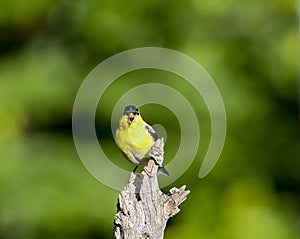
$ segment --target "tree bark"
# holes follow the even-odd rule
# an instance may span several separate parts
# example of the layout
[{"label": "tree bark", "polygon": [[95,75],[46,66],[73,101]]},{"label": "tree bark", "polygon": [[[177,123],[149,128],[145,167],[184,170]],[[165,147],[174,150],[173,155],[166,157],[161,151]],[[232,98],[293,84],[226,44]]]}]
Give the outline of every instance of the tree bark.
[{"label": "tree bark", "polygon": [[143,171],[141,175],[131,174],[129,182],[123,191],[119,194],[117,208],[114,221],[114,236],[118,239],[131,239],[136,238],[141,239],[145,238],[158,239],[163,238],[164,232],[166,226],[167,220],[177,214],[180,210],[178,207],[186,198],[190,191],[185,190],[185,185],[180,188],[172,188],[169,195],[164,194],[159,188],[157,176],[158,165],[162,165],[163,159],[164,146],[163,139],[158,139],[149,154],[153,159],[149,160],[145,170]]}]

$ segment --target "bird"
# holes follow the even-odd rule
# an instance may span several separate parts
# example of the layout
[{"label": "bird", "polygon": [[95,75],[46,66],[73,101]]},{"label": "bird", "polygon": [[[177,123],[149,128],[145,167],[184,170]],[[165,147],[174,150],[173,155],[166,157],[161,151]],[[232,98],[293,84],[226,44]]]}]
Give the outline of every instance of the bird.
[{"label": "bird", "polygon": [[[147,123],[143,119],[140,113],[138,108],[133,105],[129,105],[124,108],[124,113],[120,119],[118,128],[115,133],[115,141],[117,145],[128,160],[136,166],[133,171],[134,173],[139,166],[145,166],[150,158],[151,158],[148,153],[158,138],[156,131]],[[161,165],[158,165],[158,174],[164,174],[169,176],[169,172]],[[145,167],[144,171],[149,175]]]}]

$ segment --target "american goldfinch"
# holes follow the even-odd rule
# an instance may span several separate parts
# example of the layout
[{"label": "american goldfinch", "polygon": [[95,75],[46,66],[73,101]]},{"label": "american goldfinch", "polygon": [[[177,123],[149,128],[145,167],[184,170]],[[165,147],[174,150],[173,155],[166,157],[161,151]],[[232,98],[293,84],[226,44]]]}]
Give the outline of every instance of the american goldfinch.
[{"label": "american goldfinch", "polygon": [[[139,165],[146,165],[147,161],[150,157],[148,154],[151,148],[154,144],[158,137],[154,129],[142,119],[138,109],[134,105],[125,106],[124,113],[119,122],[119,127],[116,131],[115,135],[115,139],[116,143],[128,160],[136,166],[133,172],[136,170]],[[158,173],[169,175],[166,169],[161,165],[159,165]],[[148,173],[144,167],[144,171],[148,174]]]}]

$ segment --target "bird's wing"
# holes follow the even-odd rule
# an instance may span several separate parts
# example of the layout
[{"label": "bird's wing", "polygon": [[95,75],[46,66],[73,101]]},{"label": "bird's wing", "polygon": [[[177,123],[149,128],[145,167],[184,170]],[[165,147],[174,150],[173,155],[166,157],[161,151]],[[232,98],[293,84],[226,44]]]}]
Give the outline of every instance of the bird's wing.
[{"label": "bird's wing", "polygon": [[155,142],[158,138],[158,136],[156,132],[150,125],[146,124],[145,127],[152,137],[153,137],[153,138]]}]

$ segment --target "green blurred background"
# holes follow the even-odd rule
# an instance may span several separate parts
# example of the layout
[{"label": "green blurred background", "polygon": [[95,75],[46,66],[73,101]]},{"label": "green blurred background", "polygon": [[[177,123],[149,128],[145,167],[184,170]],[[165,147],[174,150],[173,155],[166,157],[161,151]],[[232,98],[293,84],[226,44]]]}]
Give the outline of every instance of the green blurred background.
[{"label": "green blurred background", "polygon": [[[159,1],[74,1],[0,0],[0,234],[0,238],[14,239],[19,238],[113,238],[113,218],[116,208],[117,192],[101,184],[90,175],[79,159],[73,143],[71,127],[72,109],[77,90],[85,77],[97,64],[118,52],[138,47],[153,46],[165,47],[180,51],[194,58],[207,70],[214,79],[222,95],[227,112],[228,128],[226,141],[223,152],[214,170],[205,179],[198,179],[198,172],[209,142],[210,125],[208,113],[203,102],[193,89],[181,79],[171,80],[173,76],[149,70],[125,75],[133,81],[118,80],[103,99],[103,107],[97,113],[97,131],[102,137],[100,142],[105,152],[114,156],[115,163],[124,162],[123,168],[131,169],[132,165],[125,162],[114,144],[110,127],[110,116],[115,100],[130,88],[143,82],[157,82],[168,77],[170,85],[182,92],[195,107],[201,129],[201,144],[196,158],[189,170],[169,188],[186,184],[191,193],[186,201],[180,206],[182,211],[169,221],[164,238],[247,239],[295,239],[300,237],[300,154],[297,67],[299,33],[297,27],[297,2],[292,0],[254,1],[189,0]],[[178,123],[167,109],[154,105],[145,105],[141,110],[147,122],[164,124],[168,132],[168,140],[166,146],[166,162],[175,154],[180,136]],[[158,117],[157,110],[161,111]]]}]

